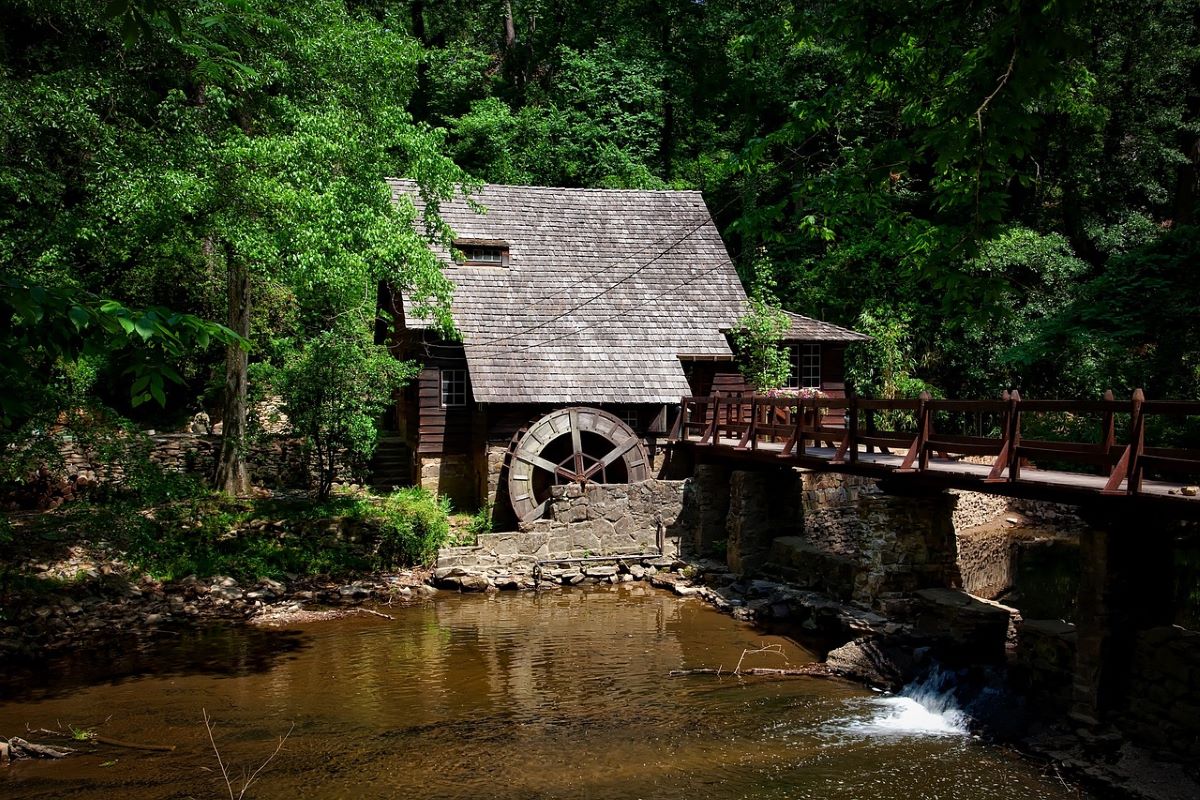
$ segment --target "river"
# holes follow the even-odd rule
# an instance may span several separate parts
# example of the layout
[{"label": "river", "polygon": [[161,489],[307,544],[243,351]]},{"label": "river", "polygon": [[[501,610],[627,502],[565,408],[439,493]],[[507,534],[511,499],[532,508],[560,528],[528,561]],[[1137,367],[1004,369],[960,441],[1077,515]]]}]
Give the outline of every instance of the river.
[{"label": "river", "polygon": [[202,708],[215,720],[214,740],[235,779],[267,758],[294,722],[294,731],[245,797],[257,800],[311,798],[796,798],[896,800],[915,798],[1075,798],[1081,795],[1035,763],[968,735],[954,709],[905,697],[886,698],[846,682],[808,678],[668,677],[673,668],[720,667],[731,671],[746,649],[767,646],[779,651],[747,656],[745,666],[795,666],[815,659],[791,639],[767,635],[691,600],[639,585],[537,594],[440,596],[429,604],[384,610],[395,620],[364,616],[275,630],[227,628],[187,633],[147,651],[122,649],[114,631],[114,652],[85,654],[7,684],[0,712],[0,735],[51,741],[24,733],[28,728],[95,728],[109,738],[176,747],[172,753],[83,745],[84,753],[58,762],[22,762],[0,770],[0,796],[13,799],[52,798],[228,798],[202,716]]}]

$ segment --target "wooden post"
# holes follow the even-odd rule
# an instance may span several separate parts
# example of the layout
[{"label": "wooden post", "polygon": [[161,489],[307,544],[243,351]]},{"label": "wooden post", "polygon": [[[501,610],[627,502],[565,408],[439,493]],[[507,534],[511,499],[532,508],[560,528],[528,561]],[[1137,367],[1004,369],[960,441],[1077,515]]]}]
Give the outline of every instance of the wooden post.
[{"label": "wooden post", "polygon": [[687,427],[686,422],[688,414],[689,397],[681,397],[679,414],[667,437],[669,441],[686,441],[687,437]]},{"label": "wooden post", "polygon": [[1140,492],[1142,480],[1141,457],[1144,453],[1144,409],[1145,395],[1143,389],[1137,387],[1132,396],[1132,421],[1130,441],[1130,453],[1127,476],[1127,490],[1129,495],[1134,495]]},{"label": "wooden post", "polygon": [[1020,479],[1020,459],[1019,455],[1020,435],[1020,395],[1018,390],[1014,389],[1011,394],[1010,407],[1009,452],[1009,480],[1014,483]]},{"label": "wooden post", "polygon": [[1001,417],[1001,447],[985,483],[998,483],[1007,480],[1002,476],[1008,468],[1009,449],[1011,445],[1010,434],[1010,425],[1012,413],[1011,397],[1008,390],[1003,390],[1001,398],[1006,405]]},{"label": "wooden post", "polygon": [[918,469],[923,469],[925,464],[923,455],[928,437],[928,421],[927,417],[928,409],[927,403],[931,399],[931,395],[926,391],[922,391],[919,397],[920,401],[917,412],[917,433],[901,465],[897,468],[896,472],[908,472],[913,471],[913,465],[918,464]]},{"label": "wooden post", "polygon": [[858,459],[858,447],[857,443],[858,421],[858,411],[857,396],[852,387],[848,395],[847,425],[846,438],[850,464],[856,464]]},{"label": "wooden post", "polygon": [[719,431],[719,421],[720,405],[719,398],[714,394],[709,396],[709,407],[712,419],[707,431],[701,439],[700,444],[717,444],[718,442],[716,438]]},{"label": "wooden post", "polygon": [[[1108,459],[1115,444],[1115,415],[1111,409],[1104,412],[1102,420],[1101,442],[1100,449],[1104,457]],[[1115,399],[1112,389],[1104,391],[1103,400],[1111,402]],[[1111,476],[1115,465],[1110,463],[1104,469],[1104,474]]]},{"label": "wooden post", "polygon": [[[868,408],[866,411],[866,432],[868,437],[874,437],[877,431],[875,419],[875,408]],[[875,454],[875,445],[871,443],[867,445],[867,452],[871,454]]]},{"label": "wooden post", "polygon": [[928,469],[929,449],[927,442],[931,439],[932,431],[932,410],[928,403],[933,399],[928,392],[924,391],[919,395],[922,402],[920,411],[919,432],[921,439],[921,445],[918,455],[918,471],[924,471]]},{"label": "wooden post", "polygon": [[[750,414],[750,418],[746,430],[737,446],[740,449],[745,449],[748,445],[751,450],[756,450],[756,441],[755,443],[758,414],[757,394],[751,395]],[[741,411],[739,406],[739,423],[741,419]]]}]

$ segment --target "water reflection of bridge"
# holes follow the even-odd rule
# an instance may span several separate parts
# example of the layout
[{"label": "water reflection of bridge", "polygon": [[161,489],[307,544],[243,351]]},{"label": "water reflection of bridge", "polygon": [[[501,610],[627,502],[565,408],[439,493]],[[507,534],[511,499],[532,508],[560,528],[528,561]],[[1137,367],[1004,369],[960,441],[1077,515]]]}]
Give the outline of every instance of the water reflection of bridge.
[{"label": "water reflection of bridge", "polygon": [[914,400],[879,400],[860,398],[805,398],[741,395],[684,398],[670,438],[675,445],[692,449],[698,460],[755,462],[878,477],[899,488],[951,488],[1119,510],[1154,508],[1175,517],[1200,518],[1200,499],[1188,488],[1200,475],[1200,449],[1163,445],[1161,439],[1183,439],[1187,419],[1200,417],[1200,402],[1147,401],[1139,389],[1130,401],[1115,401],[1110,393],[1100,401],[1022,400],[1016,392],[994,401],[935,400],[926,395]]}]

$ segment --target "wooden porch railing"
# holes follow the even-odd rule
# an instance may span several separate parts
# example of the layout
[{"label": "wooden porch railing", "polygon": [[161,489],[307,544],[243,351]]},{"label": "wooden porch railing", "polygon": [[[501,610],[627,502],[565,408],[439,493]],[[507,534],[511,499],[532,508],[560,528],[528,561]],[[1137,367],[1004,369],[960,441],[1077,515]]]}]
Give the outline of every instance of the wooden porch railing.
[{"label": "wooden porch railing", "polygon": [[[1148,419],[1200,417],[1200,402],[1147,401],[1139,388],[1129,401],[1117,401],[1109,391],[1101,401],[1023,400],[1018,392],[1006,393],[998,400],[937,400],[924,393],[919,399],[885,400],[856,397],[803,399],[760,395],[684,397],[670,436],[672,440],[753,452],[764,448],[780,458],[806,459],[812,447],[825,446],[823,460],[831,464],[857,463],[865,453],[903,454],[897,473],[928,471],[931,458],[949,459],[953,456],[981,456],[991,458],[992,467],[984,483],[1018,482],[1032,461],[1066,467],[1065,472],[1085,470],[1107,477],[1103,494],[1138,494],[1147,474],[1200,476],[1200,449],[1149,447],[1144,444]],[[1023,423],[1044,414],[1069,415],[1077,424],[1085,420],[1096,435],[1087,441],[1062,441],[1026,438],[1022,431]],[[938,418],[956,414],[977,421],[976,435],[938,432]],[[845,426],[823,425],[823,417],[832,409],[845,409]],[[1129,415],[1129,432],[1118,437],[1117,417]],[[997,434],[984,436],[984,419]],[[890,429],[880,429],[881,419],[889,420]]]}]

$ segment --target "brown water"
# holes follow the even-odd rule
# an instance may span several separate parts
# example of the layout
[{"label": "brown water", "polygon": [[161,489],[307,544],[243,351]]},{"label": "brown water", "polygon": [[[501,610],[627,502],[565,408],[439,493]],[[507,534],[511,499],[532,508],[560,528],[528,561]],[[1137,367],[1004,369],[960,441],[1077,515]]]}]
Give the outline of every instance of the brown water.
[{"label": "brown water", "polygon": [[[61,762],[23,762],[0,771],[0,798],[227,798],[200,715],[203,707],[217,720],[216,741],[236,775],[264,760],[294,721],[294,733],[247,798],[664,798],[1062,798],[1079,796],[1029,762],[958,732],[932,733],[946,722],[908,701],[887,701],[848,683],[806,678],[779,680],[667,676],[678,667],[734,666],[745,648],[779,644],[793,666],[813,659],[791,640],[763,635],[694,601],[639,586],[535,595],[445,596],[426,606],[391,610],[396,621],[365,617],[307,625],[286,632],[228,629],[185,638],[151,652],[102,657],[108,677],[90,676],[80,662],[26,680],[18,698],[0,705],[0,735],[20,735],[28,727],[97,726],[110,738],[177,746],[170,754],[101,747]],[[782,665],[783,657],[760,654],[752,665]]]}]

